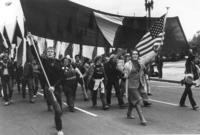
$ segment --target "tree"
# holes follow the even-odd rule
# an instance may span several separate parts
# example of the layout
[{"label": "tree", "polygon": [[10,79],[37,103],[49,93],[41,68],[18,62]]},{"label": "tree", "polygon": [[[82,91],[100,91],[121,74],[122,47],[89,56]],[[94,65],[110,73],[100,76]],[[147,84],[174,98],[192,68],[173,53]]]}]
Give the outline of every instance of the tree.
[{"label": "tree", "polygon": [[194,49],[195,52],[199,55],[200,55],[200,31],[198,31],[193,37],[191,41],[189,43],[190,47]]}]

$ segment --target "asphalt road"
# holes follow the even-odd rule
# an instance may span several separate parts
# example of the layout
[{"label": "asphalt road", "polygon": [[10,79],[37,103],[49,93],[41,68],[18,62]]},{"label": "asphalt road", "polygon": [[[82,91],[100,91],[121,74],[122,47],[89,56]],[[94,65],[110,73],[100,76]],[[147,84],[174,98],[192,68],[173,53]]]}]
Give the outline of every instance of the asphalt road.
[{"label": "asphalt road", "polygon": [[[147,107],[143,108],[144,114],[148,122],[147,126],[141,126],[138,116],[135,110],[132,111],[136,118],[132,120],[125,118],[127,109],[119,109],[117,103],[116,97],[113,94],[112,101],[112,105],[110,109],[106,111],[101,110],[101,103],[99,100],[98,105],[99,107],[95,108],[95,109],[91,107],[91,101],[83,101],[82,95],[80,90],[78,90],[76,104],[77,110],[73,113],[69,112],[65,107],[64,112],[62,117],[63,123],[63,130],[66,135],[123,135],[146,134],[191,134],[200,133],[200,112],[192,110],[188,100],[188,98],[186,102],[188,106],[183,108],[178,106],[178,103],[184,88],[184,87],[179,84],[152,81],[150,82],[153,96],[150,96],[153,104],[152,107]],[[14,97],[14,103],[9,106],[4,106],[2,99],[2,104],[0,104],[0,135],[55,135],[56,133],[53,117],[54,116],[52,112],[47,112],[46,105],[41,94],[38,95],[36,99],[37,100],[35,104],[30,104],[28,100],[23,100],[19,94],[15,90]],[[200,104],[200,88],[193,88],[194,97],[197,103]],[[65,98],[62,99],[65,101]]]}]

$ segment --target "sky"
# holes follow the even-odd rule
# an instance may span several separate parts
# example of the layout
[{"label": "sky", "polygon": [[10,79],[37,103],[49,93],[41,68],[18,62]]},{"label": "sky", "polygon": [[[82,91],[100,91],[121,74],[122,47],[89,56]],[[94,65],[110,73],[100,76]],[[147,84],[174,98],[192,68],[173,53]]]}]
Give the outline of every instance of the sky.
[{"label": "sky", "polygon": [[[171,17],[178,16],[182,25],[184,31],[187,39],[191,40],[195,33],[200,30],[200,0],[153,0],[154,2],[154,6],[152,12],[151,10],[152,17],[157,17],[162,16],[165,12],[166,14],[166,7],[170,7],[168,12],[168,16]],[[144,7],[145,0],[71,0],[71,1],[102,11],[120,15],[129,16],[146,16],[147,12],[145,10],[145,5]],[[0,0],[0,31],[2,31],[4,25],[8,29],[9,37],[12,38],[13,34],[13,30],[15,26],[16,19],[20,22],[20,26],[23,30],[23,13],[20,4],[19,0]],[[8,3],[11,2],[10,6]]]}]

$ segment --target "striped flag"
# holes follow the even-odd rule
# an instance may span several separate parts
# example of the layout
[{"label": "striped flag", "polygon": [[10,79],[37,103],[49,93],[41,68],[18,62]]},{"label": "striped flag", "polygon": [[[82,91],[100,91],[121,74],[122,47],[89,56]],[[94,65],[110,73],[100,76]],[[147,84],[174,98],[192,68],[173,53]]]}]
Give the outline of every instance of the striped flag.
[{"label": "striped flag", "polygon": [[164,35],[164,28],[165,24],[166,14],[165,14],[159,18],[154,21],[156,22],[152,22],[152,25],[149,30],[142,38],[136,46],[135,48],[139,51],[140,55],[140,57],[147,57],[149,53],[151,53],[153,51],[158,51],[158,50],[160,47],[160,43],[164,42],[163,41]]}]

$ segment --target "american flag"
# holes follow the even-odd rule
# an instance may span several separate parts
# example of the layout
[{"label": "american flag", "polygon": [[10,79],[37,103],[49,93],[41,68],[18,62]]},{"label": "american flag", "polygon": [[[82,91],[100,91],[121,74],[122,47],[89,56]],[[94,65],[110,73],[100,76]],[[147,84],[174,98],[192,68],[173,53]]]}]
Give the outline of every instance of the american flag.
[{"label": "american flag", "polygon": [[166,14],[165,14],[159,18],[153,22],[153,23],[148,32],[144,35],[140,41],[136,46],[136,48],[139,52],[140,53],[140,57],[142,57],[148,55],[149,52],[150,54],[150,52],[155,50],[157,46],[155,46],[157,42],[162,42],[163,39],[164,27],[165,20]]}]

